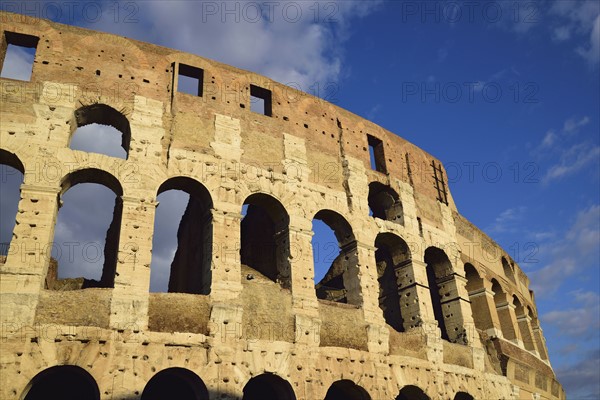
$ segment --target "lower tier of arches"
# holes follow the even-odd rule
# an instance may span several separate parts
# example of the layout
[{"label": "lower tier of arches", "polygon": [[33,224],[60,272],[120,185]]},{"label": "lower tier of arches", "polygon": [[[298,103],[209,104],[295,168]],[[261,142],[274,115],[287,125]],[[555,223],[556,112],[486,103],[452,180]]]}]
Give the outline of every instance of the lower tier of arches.
[{"label": "lower tier of arches", "polygon": [[489,371],[404,356],[377,354],[359,350],[336,347],[315,347],[302,344],[263,340],[243,340],[227,333],[210,337],[198,334],[160,333],[106,330],[92,327],[55,326],[29,328],[17,334],[3,337],[3,355],[0,378],[5,384],[0,387],[0,398],[27,400],[47,398],[102,400],[106,399],[151,400],[170,398],[197,400],[214,399],[261,400],[271,399],[290,400],[369,400],[440,399],[455,400],[484,399],[564,399],[564,394],[556,381],[550,379],[544,388],[537,388],[535,371],[529,367],[530,383],[519,382],[525,369],[516,370],[514,364],[510,364],[508,377]]}]

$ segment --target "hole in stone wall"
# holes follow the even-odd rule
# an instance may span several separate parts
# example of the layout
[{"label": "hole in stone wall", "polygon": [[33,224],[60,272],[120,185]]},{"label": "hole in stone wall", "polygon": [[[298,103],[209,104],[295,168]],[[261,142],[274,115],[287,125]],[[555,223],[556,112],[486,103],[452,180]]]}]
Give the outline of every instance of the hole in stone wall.
[{"label": "hole in stone wall", "polygon": [[369,190],[368,201],[370,212],[373,217],[391,221],[404,225],[404,220],[403,207],[398,194],[391,188],[378,182],[373,182],[369,184]]},{"label": "hole in stone wall", "polygon": [[185,64],[179,63],[178,66],[177,83],[177,91],[179,92],[201,97],[203,96],[203,84],[204,70],[200,68],[191,66]]},{"label": "hole in stone wall", "polygon": [[6,31],[4,32],[7,46],[5,56],[2,65],[2,69],[0,73],[0,77],[24,81],[30,81],[39,38],[34,36]]},{"label": "hole in stone wall", "polygon": [[122,113],[107,105],[103,104],[93,104],[81,108],[74,112],[75,119],[71,122],[74,130],[69,145],[71,149],[103,154],[113,157],[127,159],[131,136],[129,121]]},{"label": "hole in stone wall", "polygon": [[367,135],[369,149],[370,159],[370,165],[373,170],[384,173],[387,173],[387,171],[385,159],[383,142],[379,139],[371,135]]},{"label": "hole in stone wall", "polygon": [[432,302],[435,319],[437,320],[442,339],[449,340],[449,337],[446,326],[446,320],[442,308],[440,289],[440,285],[438,282],[449,275],[452,271],[451,263],[444,251],[435,247],[426,248],[424,260],[427,265],[426,268],[429,290]]},{"label": "hole in stone wall", "polygon": [[264,373],[250,379],[243,389],[243,396],[242,400],[264,400],[268,399],[289,400],[295,400],[296,398],[292,387],[287,381],[276,375],[268,373]]},{"label": "hole in stone wall", "polygon": [[254,85],[250,85],[250,93],[251,111],[260,114],[268,116],[272,116],[272,95],[270,90],[259,87]]}]

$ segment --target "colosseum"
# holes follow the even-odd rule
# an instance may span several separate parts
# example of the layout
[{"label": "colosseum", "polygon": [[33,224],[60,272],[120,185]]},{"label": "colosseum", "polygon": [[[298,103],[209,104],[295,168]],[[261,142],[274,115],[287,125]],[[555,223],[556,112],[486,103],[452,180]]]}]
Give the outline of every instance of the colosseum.
[{"label": "colosseum", "polygon": [[[441,161],[400,137],[344,109],[261,76],[191,54],[94,31],[4,12],[0,14],[2,36],[0,60],[3,64],[10,44],[36,51],[29,81],[1,78],[0,162],[23,173],[16,221],[7,255],[1,259],[1,399],[234,399],[327,400],[442,399],[446,400],[565,399],[565,395],[552,369],[528,278],[507,252],[457,212]],[[60,278],[61,263],[50,256],[61,197],[75,184],[98,183],[113,191],[117,199],[106,236],[101,280]],[[190,197],[177,234],[178,248],[171,265],[168,292],[150,292],[153,231],[158,195],[169,190],[185,191]],[[120,131],[125,159],[70,148],[79,128],[94,123],[113,127]],[[312,246],[313,220],[320,220],[334,231],[340,251],[322,280],[315,285]],[[177,86],[181,75],[198,83],[189,94]]]}]

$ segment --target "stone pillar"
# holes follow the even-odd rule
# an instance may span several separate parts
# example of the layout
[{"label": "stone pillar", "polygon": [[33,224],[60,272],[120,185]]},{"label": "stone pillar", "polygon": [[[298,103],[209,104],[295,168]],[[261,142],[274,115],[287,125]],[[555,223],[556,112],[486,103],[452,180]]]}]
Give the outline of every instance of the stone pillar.
[{"label": "stone pillar", "polygon": [[[148,313],[150,278],[150,267],[152,255],[152,236],[156,206],[156,202],[148,202],[141,198],[122,196],[122,215],[119,242],[119,248],[113,294],[111,304],[110,327],[116,329],[146,330],[148,326]],[[145,198],[153,198],[152,194]]]},{"label": "stone pillar", "polygon": [[212,210],[213,236],[212,271],[212,283],[210,295],[212,306],[210,315],[209,334],[216,340],[225,342],[238,340],[241,336],[241,329],[243,322],[243,306],[233,305],[232,300],[238,297],[242,291],[240,250],[241,244],[241,222],[242,216],[239,212],[222,211],[228,206],[224,205],[218,209]]},{"label": "stone pillar", "polygon": [[484,287],[469,292],[469,298],[471,302],[471,305],[474,322],[476,327],[487,333],[490,337],[502,337],[502,333],[501,326],[494,300],[494,293],[491,289],[492,283],[484,279],[483,283]]},{"label": "stone pillar", "polygon": [[321,323],[318,307],[318,302],[315,289],[314,274],[314,264],[312,248],[312,239],[313,233],[310,221],[297,221],[293,218],[290,222],[290,251],[291,275],[292,306],[295,317],[295,334],[296,342],[302,343],[313,346],[318,346],[320,342],[319,334]]},{"label": "stone pillar", "polygon": [[537,346],[538,351],[542,359],[547,361],[548,359],[548,353],[546,345],[545,340],[541,326],[538,325],[540,324],[536,324],[537,320],[536,320],[533,325],[533,333]]},{"label": "stone pillar", "polygon": [[404,329],[407,331],[411,329],[422,325],[423,321],[431,323],[435,322],[432,310],[431,299],[427,283],[426,264],[417,260],[409,260],[395,267],[395,270],[400,298],[400,304],[401,312],[404,323]]},{"label": "stone pillar", "polygon": [[480,341],[476,340],[477,336],[473,320],[471,315],[471,311],[467,292],[465,287],[466,283],[466,279],[456,273],[452,273],[446,277],[438,280],[438,285],[446,330],[450,341],[455,343],[468,344],[475,347],[480,347]]},{"label": "stone pillar", "polygon": [[19,203],[13,235],[5,264],[0,266],[0,291],[2,298],[0,313],[0,322],[6,326],[14,326],[16,330],[33,324],[39,296],[39,292],[43,289],[53,246],[54,229],[56,221],[59,188],[22,184],[21,189],[21,197]]},{"label": "stone pillar", "polygon": [[537,345],[534,337],[532,328],[531,323],[531,318],[528,314],[524,314],[517,317],[517,321],[519,329],[521,333],[524,348],[534,353],[539,357],[539,353],[537,349]]},{"label": "stone pillar", "polygon": [[[375,261],[375,252],[376,248],[357,241],[356,246],[357,263],[354,272],[349,267],[347,274],[356,279],[351,282],[347,282],[346,276],[344,276],[344,284],[348,292],[348,302],[352,304],[360,304],[362,307],[364,318],[367,325],[367,343],[369,352],[382,353],[387,353],[389,350],[389,331],[386,325],[382,310],[379,306],[379,284],[377,278],[377,269]],[[358,298],[352,300],[353,295]]]},{"label": "stone pillar", "polygon": [[[517,323],[517,319],[515,310],[516,308],[512,303],[512,301],[509,296],[502,292],[502,298],[496,300],[496,307],[502,330],[503,336],[504,338],[513,342],[523,347],[523,342]],[[496,298],[500,295],[496,294]]]}]

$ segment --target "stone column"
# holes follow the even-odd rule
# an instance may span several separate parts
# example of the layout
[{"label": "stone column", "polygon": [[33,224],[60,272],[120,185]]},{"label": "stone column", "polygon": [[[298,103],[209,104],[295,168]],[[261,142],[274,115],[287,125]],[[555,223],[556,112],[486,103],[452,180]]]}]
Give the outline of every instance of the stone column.
[{"label": "stone column", "polygon": [[[513,342],[518,345],[523,346],[522,338],[518,328],[515,309],[517,308],[512,303],[512,299],[506,294],[502,292],[502,298],[496,300],[496,307],[502,330],[503,336],[504,338]],[[497,293],[496,296],[500,296]]]},{"label": "stone column", "polygon": [[21,197],[19,203],[13,235],[5,264],[0,266],[0,291],[2,298],[0,313],[0,321],[4,326],[19,329],[33,324],[39,296],[39,292],[43,289],[53,246],[54,229],[56,221],[59,188],[22,184],[21,189]]},{"label": "stone column", "polygon": [[223,205],[216,209],[212,210],[213,236],[212,271],[212,282],[210,296],[212,304],[209,328],[210,335],[220,342],[234,341],[240,339],[243,321],[243,306],[233,305],[232,300],[238,297],[242,291],[240,250],[241,244],[241,223],[242,215],[238,212],[223,211],[228,207]]},{"label": "stone column", "polygon": [[[152,255],[152,236],[156,206],[156,202],[148,202],[141,198],[122,196],[122,216],[120,228],[118,257],[111,304],[110,327],[116,329],[146,330],[148,326],[148,314],[150,279],[150,267]],[[152,194],[145,198],[153,198]]]},{"label": "stone column", "polygon": [[539,353],[537,349],[537,345],[534,337],[532,328],[531,323],[531,318],[528,314],[524,314],[517,317],[517,321],[520,332],[521,332],[523,344],[525,349],[530,351],[534,353],[539,357]]},{"label": "stone column", "polygon": [[494,293],[491,289],[492,283],[484,279],[483,283],[484,287],[469,292],[469,298],[471,302],[471,305],[474,322],[476,327],[484,331],[491,337],[502,337],[502,333],[501,326],[494,300]]},{"label": "stone column", "polygon": [[538,351],[542,359],[548,361],[548,353],[542,329],[536,319],[532,327],[533,329],[533,334],[536,342]]},{"label": "stone column", "polygon": [[440,299],[443,312],[445,325],[449,340],[453,342],[470,345],[476,347],[480,347],[480,341],[476,339],[477,335],[475,330],[474,322],[471,315],[471,311],[467,292],[465,287],[466,283],[466,279],[456,273],[452,273],[446,277],[438,280],[438,286],[440,294]]},{"label": "stone column", "polygon": [[315,289],[314,274],[314,265],[312,247],[312,238],[313,234],[310,221],[297,221],[293,218],[290,222],[290,250],[291,278],[292,304],[293,310],[295,317],[295,335],[296,341],[302,343],[313,346],[318,346],[320,342],[319,334],[321,323],[318,307],[318,302]]},{"label": "stone column", "polygon": [[399,290],[401,312],[404,323],[404,329],[407,331],[411,329],[422,325],[423,322],[434,323],[435,321],[432,310],[431,299],[427,283],[426,264],[417,260],[409,260],[395,267],[395,271]]},{"label": "stone column", "polygon": [[375,247],[356,241],[356,257],[357,255],[356,271],[352,271],[350,267],[346,273],[351,277],[356,277],[351,282],[344,275],[344,285],[348,291],[348,302],[352,304],[360,304],[362,307],[364,318],[367,325],[367,344],[370,352],[381,353],[387,353],[389,350],[389,331],[386,325],[382,310],[379,306],[379,284],[377,278],[377,269],[375,261]]}]

